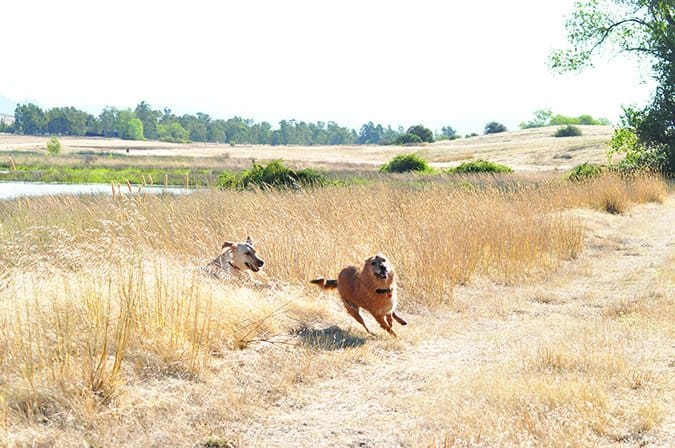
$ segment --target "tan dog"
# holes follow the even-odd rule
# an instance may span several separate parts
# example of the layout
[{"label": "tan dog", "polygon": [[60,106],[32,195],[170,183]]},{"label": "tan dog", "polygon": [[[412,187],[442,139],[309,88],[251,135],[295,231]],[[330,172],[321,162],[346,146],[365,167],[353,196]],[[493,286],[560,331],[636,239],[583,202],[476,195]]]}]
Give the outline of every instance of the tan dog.
[{"label": "tan dog", "polygon": [[383,254],[377,254],[365,260],[360,272],[356,266],[348,266],[339,273],[337,280],[328,280],[324,278],[318,278],[310,281],[326,289],[337,288],[346,310],[356,320],[371,334],[359,312],[360,307],[366,310],[376,319],[380,326],[392,335],[397,336],[392,327],[393,319],[397,320],[401,325],[407,325],[406,321],[397,314],[395,310],[397,304],[395,274],[393,267]]},{"label": "tan dog", "polygon": [[226,240],[221,247],[226,250],[201,269],[204,273],[220,279],[237,278],[241,278],[244,273],[255,272],[259,272],[264,264],[264,260],[257,256],[255,248],[253,246],[253,242],[249,236],[246,241],[234,243]]}]

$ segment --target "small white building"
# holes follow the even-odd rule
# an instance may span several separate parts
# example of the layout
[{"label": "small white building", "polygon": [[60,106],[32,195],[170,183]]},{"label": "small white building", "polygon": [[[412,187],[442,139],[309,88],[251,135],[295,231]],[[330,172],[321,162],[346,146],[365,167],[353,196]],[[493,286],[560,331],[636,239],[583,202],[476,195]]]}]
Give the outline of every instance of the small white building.
[{"label": "small white building", "polygon": [[14,116],[0,113],[0,123],[4,123],[4,124],[9,126],[13,125],[15,121],[15,117]]}]

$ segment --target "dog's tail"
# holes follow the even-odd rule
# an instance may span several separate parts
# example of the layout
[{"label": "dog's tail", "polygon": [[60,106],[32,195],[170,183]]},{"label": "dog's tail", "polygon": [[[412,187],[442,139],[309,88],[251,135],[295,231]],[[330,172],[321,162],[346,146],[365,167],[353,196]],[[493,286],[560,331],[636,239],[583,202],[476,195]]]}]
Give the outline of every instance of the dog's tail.
[{"label": "dog's tail", "polygon": [[314,279],[309,282],[315,284],[316,284],[324,289],[333,289],[337,288],[337,280],[333,279],[326,279],[322,277]]}]

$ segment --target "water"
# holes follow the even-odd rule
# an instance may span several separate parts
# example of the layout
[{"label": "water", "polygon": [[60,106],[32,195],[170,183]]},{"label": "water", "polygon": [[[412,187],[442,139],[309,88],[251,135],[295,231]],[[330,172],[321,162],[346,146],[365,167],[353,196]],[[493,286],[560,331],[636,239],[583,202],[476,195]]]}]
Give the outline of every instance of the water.
[{"label": "water", "polygon": [[[65,194],[75,195],[80,194],[112,194],[112,188],[110,184],[74,184],[52,183],[30,182],[0,182],[0,200],[26,196],[56,195]],[[191,192],[195,190],[178,187],[150,186],[140,188],[141,193],[160,193],[183,194]],[[119,191],[123,194],[128,194],[130,189],[125,185],[121,185]],[[139,186],[132,186],[132,190],[134,194],[139,193]]]}]

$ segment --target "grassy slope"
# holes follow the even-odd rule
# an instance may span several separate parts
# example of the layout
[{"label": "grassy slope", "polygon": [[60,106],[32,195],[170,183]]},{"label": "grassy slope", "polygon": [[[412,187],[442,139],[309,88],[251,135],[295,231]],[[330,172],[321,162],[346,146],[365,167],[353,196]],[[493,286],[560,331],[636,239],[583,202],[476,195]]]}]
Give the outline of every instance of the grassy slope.
[{"label": "grassy slope", "polygon": [[[251,159],[264,160],[283,159],[301,166],[314,166],[335,168],[374,168],[384,163],[397,154],[404,152],[417,152],[437,167],[453,166],[469,158],[482,158],[510,166],[518,171],[564,170],[583,162],[606,163],[606,143],[612,135],[612,128],[608,126],[579,126],[583,131],[582,137],[556,138],[552,136],[557,127],[536,128],[448,141],[442,141],[422,146],[301,146],[283,147],[212,144],[208,143],[176,144],[153,141],[144,142],[126,141],[117,139],[60,137],[64,154],[81,153],[99,154],[110,153],[126,156],[126,149],[130,148],[129,157],[164,156],[198,158],[209,158],[208,166],[241,167],[242,163],[248,165]],[[41,137],[0,134],[0,152],[13,150],[30,151],[44,150],[47,138]],[[199,165],[204,162],[192,160],[193,164]]]}]

